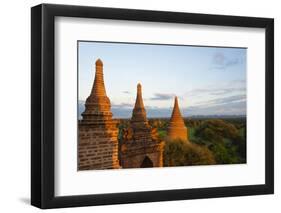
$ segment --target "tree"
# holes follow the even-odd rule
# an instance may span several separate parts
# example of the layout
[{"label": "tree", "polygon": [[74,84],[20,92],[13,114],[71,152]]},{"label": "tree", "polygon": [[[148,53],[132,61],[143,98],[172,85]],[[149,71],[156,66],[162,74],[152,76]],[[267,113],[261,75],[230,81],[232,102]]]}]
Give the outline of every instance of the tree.
[{"label": "tree", "polygon": [[219,138],[219,136],[222,138],[229,138],[231,139],[236,138],[239,133],[238,129],[232,124],[224,121],[220,119],[212,119],[204,121],[197,129],[196,134],[196,135],[209,140],[215,140]]},{"label": "tree", "polygon": [[245,137],[242,136],[236,126],[229,122],[219,119],[211,119],[205,121],[197,128],[196,128],[194,133],[195,137],[192,141],[197,144],[203,144],[207,146],[212,152],[214,156],[217,163],[218,164],[244,163],[246,160],[246,142]]},{"label": "tree", "polygon": [[213,155],[207,147],[194,144],[180,140],[167,140],[165,144],[164,155],[164,166],[178,166],[199,165],[207,165],[214,164],[216,163]]}]

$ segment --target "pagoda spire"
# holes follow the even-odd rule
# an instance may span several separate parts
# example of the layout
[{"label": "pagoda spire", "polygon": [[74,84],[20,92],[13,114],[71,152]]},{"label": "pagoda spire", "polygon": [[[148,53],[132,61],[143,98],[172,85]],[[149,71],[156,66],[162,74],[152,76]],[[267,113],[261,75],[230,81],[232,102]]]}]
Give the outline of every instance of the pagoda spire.
[{"label": "pagoda spire", "polygon": [[145,110],[144,107],[144,105],[142,97],[142,87],[140,83],[138,83],[137,88],[137,95],[135,104],[135,108],[140,108]]},{"label": "pagoda spire", "polygon": [[133,111],[131,122],[140,122],[147,123],[146,110],[145,111],[142,95],[142,87],[140,83],[138,83],[137,88],[137,95],[135,105]]},{"label": "pagoda spire", "polygon": [[95,78],[91,93],[91,95],[98,96],[106,96],[106,92],[104,83],[103,72],[103,61],[102,63],[101,59],[98,59],[95,64],[96,66]]},{"label": "pagoda spire", "polygon": [[176,95],[174,102],[174,107],[173,109],[171,118],[170,123],[174,126],[183,126],[185,125],[179,108],[178,99]]},{"label": "pagoda spire", "polygon": [[82,118],[82,122],[95,122],[98,120],[104,120],[111,119],[112,117],[110,100],[107,96],[104,82],[103,71],[103,62],[99,58],[95,63],[95,76],[94,81],[91,92],[89,96],[86,100],[85,106],[85,110],[82,114],[83,120]]},{"label": "pagoda spire", "polygon": [[168,137],[171,139],[180,139],[186,141],[188,140],[187,132],[187,128],[186,127],[180,111],[177,97],[175,97],[174,106],[170,120],[169,126],[168,129]]}]

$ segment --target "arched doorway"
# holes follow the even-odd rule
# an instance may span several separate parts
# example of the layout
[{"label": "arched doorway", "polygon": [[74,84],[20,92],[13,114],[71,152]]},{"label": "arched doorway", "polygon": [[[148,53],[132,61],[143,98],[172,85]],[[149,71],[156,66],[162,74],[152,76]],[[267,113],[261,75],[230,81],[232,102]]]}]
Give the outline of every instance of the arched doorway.
[{"label": "arched doorway", "polygon": [[146,156],[143,161],[140,167],[141,168],[146,168],[153,167],[153,163],[150,158]]}]

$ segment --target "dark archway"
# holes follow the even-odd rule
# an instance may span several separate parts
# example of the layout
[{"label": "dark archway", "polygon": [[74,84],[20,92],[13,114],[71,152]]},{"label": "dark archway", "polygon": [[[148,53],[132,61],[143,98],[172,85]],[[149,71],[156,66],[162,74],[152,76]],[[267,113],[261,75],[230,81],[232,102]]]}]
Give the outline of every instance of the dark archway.
[{"label": "dark archway", "polygon": [[148,168],[153,167],[153,163],[150,158],[146,156],[143,161],[140,167],[141,168]]}]

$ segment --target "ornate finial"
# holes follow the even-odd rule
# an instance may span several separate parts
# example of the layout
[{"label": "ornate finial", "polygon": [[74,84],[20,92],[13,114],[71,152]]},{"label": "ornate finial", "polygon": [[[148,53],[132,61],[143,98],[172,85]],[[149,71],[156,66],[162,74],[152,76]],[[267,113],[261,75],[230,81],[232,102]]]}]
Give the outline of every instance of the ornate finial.
[{"label": "ornate finial", "polygon": [[138,83],[137,86],[137,96],[135,104],[135,108],[143,108],[144,110],[144,106],[142,96],[142,87],[140,83]]},{"label": "ornate finial", "polygon": [[142,92],[142,87],[140,83],[138,83],[137,86],[137,94],[141,94]]},{"label": "ornate finial", "polygon": [[98,59],[95,64],[96,66],[95,78],[92,90],[92,94],[96,96],[106,96],[106,92],[104,83],[103,72],[103,61],[102,63],[101,59]]},{"label": "ornate finial", "polygon": [[178,104],[178,100],[177,96],[175,96],[174,103],[174,109],[175,107],[179,108]]},{"label": "ornate finial", "polygon": [[101,59],[97,59],[95,64],[97,65],[95,66],[103,66],[103,63]]}]

